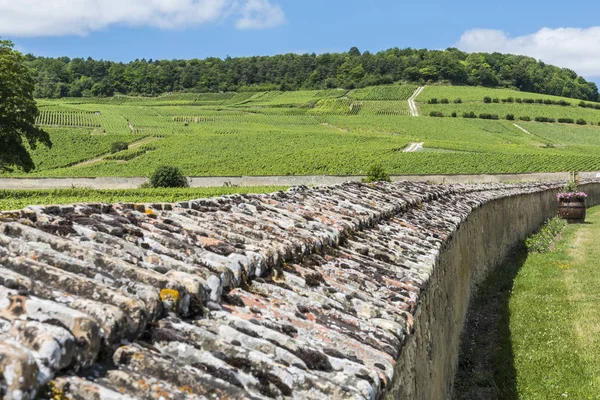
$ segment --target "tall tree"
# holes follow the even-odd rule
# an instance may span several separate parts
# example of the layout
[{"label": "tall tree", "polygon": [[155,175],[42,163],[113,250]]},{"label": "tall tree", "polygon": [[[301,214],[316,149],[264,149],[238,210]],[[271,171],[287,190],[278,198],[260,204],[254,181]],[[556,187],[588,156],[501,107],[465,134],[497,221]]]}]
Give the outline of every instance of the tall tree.
[{"label": "tall tree", "polygon": [[134,95],[155,95],[178,90],[201,92],[318,89],[339,87],[352,88],[406,81],[421,83],[445,82],[460,85],[466,84],[493,87],[511,87],[526,91],[548,94],[564,93],[585,100],[598,100],[599,94],[596,86],[580,77],[575,72],[542,63],[533,58],[499,53],[466,53],[454,48],[443,51],[420,49],[390,49],[373,54],[367,51],[363,53],[356,47],[345,53],[321,54],[288,54],[265,57],[215,58],[184,60],[139,60],[126,64],[90,59],[49,58],[27,55],[27,63],[35,72],[37,83],[35,97],[91,96],[110,96],[114,93]]},{"label": "tall tree", "polygon": [[11,170],[16,167],[26,171],[32,170],[35,166],[26,146],[26,142],[33,150],[39,142],[47,146],[51,146],[49,135],[34,124],[39,112],[33,94],[35,87],[35,81],[30,71],[26,65],[24,55],[14,50],[12,42],[0,40],[0,170]]}]

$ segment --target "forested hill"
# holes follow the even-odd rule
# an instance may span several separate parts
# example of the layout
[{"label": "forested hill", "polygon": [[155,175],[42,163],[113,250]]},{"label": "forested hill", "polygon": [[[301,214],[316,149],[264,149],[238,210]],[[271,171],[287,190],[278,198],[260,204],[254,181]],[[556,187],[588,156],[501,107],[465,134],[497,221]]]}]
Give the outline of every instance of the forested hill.
[{"label": "forested hill", "polygon": [[349,52],[332,54],[290,54],[270,56],[219,59],[215,58],[184,60],[137,60],[126,64],[92,59],[46,58],[27,55],[28,62],[35,72],[37,81],[35,97],[48,98],[92,96],[111,96],[117,93],[129,95],[158,95],[166,92],[181,91],[213,92],[226,91],[251,91],[344,88],[348,89],[403,81],[419,83],[445,82],[460,85],[478,85],[490,87],[512,87],[524,91],[596,101],[600,99],[596,83],[588,82],[571,70],[548,65],[529,57],[492,53],[466,53],[453,48],[442,51],[394,48],[374,54],[353,48]]}]

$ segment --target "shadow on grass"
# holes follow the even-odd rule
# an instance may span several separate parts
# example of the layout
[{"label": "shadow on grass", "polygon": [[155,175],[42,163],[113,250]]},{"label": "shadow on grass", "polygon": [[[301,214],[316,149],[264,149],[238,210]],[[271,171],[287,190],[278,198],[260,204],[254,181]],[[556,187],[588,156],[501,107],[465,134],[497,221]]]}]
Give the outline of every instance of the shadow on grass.
[{"label": "shadow on grass", "polygon": [[516,375],[511,339],[510,324],[509,302],[514,280],[518,272],[527,259],[527,252],[523,246],[514,250],[502,265],[495,269],[490,275],[486,281],[481,284],[472,299],[461,341],[458,369],[454,386],[454,392],[452,398],[456,400],[465,400],[482,399],[489,400],[498,399],[507,400],[518,399]]}]

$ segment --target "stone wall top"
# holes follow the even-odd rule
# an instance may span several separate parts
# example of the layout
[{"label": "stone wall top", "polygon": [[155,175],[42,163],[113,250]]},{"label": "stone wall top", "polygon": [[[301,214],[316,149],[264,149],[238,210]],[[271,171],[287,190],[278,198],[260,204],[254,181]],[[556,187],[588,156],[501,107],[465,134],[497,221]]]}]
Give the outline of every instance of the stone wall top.
[{"label": "stone wall top", "polygon": [[319,398],[370,399],[384,396],[394,378],[394,368],[405,341],[412,331],[413,317],[441,249],[474,208],[497,198],[560,188],[561,183],[536,183],[516,185],[433,185],[405,182],[390,184],[365,185],[356,183],[314,188],[301,187],[267,195],[240,195],[170,204],[82,204],[30,208],[0,214],[0,385],[6,397],[32,399],[45,387],[55,395],[66,392],[75,398],[121,399],[262,398]]}]

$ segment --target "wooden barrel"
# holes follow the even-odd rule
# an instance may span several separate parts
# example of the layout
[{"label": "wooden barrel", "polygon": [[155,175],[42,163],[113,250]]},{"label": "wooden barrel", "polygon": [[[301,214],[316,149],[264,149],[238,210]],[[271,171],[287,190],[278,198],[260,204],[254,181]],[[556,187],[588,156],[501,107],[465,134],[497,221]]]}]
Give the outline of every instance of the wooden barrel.
[{"label": "wooden barrel", "polygon": [[579,202],[559,202],[559,217],[563,219],[567,220],[568,223],[585,223],[586,214],[585,201],[581,201]]}]

